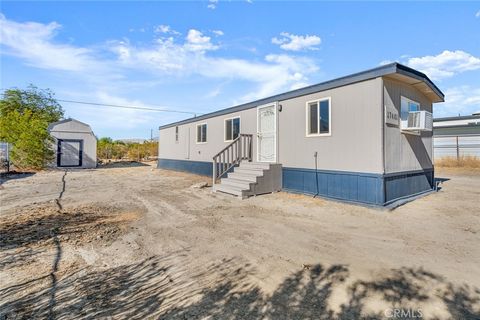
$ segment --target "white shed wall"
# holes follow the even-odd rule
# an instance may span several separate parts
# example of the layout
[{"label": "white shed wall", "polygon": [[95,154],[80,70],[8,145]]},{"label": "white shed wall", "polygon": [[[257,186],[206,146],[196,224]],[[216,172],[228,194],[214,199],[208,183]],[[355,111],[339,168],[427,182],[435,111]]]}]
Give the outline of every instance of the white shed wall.
[{"label": "white shed wall", "polygon": [[75,120],[71,120],[73,121],[61,122],[50,127],[50,134],[54,139],[54,143],[55,159],[51,166],[56,166],[57,162],[57,139],[68,139],[83,140],[83,147],[82,164],[81,168],[95,168],[97,165],[97,140],[93,132],[89,126]]}]

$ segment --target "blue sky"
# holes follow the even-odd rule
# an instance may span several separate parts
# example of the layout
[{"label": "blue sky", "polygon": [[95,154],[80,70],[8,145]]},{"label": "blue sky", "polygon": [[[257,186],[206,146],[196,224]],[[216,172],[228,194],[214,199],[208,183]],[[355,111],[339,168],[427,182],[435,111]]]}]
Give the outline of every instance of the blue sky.
[{"label": "blue sky", "polygon": [[[59,99],[145,107],[159,107],[201,113],[205,113],[371,68],[390,61],[398,61],[427,73],[446,95],[446,102],[435,106],[434,116],[467,115],[480,110],[480,2],[418,2],[367,2],[310,2],[212,1],[194,2],[134,2],[114,1],[92,2],[18,2],[2,1],[0,9],[1,88],[26,87],[30,82],[41,88],[51,88]],[[182,119],[189,115],[62,103],[67,115],[91,124],[97,136],[109,136],[115,138],[147,138],[159,125]]]}]

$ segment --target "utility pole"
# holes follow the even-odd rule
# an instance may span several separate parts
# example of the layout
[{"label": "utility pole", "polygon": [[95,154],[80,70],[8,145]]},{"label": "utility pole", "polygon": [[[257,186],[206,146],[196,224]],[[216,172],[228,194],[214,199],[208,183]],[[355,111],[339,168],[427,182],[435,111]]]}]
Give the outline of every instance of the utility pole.
[{"label": "utility pole", "polygon": [[153,129],[151,129],[151,136],[150,141],[153,141]]}]

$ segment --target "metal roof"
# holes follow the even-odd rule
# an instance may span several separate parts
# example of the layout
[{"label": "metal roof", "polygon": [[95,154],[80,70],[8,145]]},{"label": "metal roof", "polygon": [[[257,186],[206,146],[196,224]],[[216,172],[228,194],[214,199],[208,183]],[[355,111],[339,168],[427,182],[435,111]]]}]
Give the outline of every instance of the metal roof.
[{"label": "metal roof", "polygon": [[192,118],[160,126],[159,130],[202,120],[218,116],[237,112],[256,107],[265,104],[277,101],[281,101],[298,97],[335,88],[392,74],[398,74],[419,80],[427,85],[436,95],[440,101],[444,101],[444,95],[436,85],[423,73],[396,62],[392,63],[349,75],[295,90],[247,103],[220,110]]},{"label": "metal roof", "polygon": [[457,120],[467,120],[476,119],[480,119],[480,113],[479,115],[475,114],[472,115],[464,116],[442,117],[444,118],[434,118],[433,121],[436,122],[448,121]]},{"label": "metal roof", "polygon": [[47,129],[49,131],[50,131],[56,126],[60,124],[66,123],[69,122],[76,122],[81,124],[87,127],[92,132],[93,132],[90,126],[90,125],[87,124],[78,120],[71,118],[67,118],[56,122],[50,123]]}]

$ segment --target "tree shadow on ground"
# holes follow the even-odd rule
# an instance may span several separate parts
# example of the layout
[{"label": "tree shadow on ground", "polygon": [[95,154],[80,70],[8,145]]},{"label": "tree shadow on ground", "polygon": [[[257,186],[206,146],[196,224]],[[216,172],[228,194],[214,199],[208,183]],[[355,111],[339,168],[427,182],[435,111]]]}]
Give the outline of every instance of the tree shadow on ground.
[{"label": "tree shadow on ground", "polygon": [[[467,286],[455,286],[439,276],[421,269],[402,268],[392,270],[386,275],[373,280],[353,282],[347,289],[345,302],[336,310],[329,303],[334,290],[343,288],[349,276],[348,267],[343,265],[324,266],[320,264],[293,273],[282,282],[271,295],[264,293],[254,281],[255,269],[249,265],[243,265],[236,259],[224,260],[204,268],[189,266],[190,257],[180,252],[163,257],[154,256],[138,263],[99,270],[85,268],[60,276],[56,284],[55,300],[50,317],[55,319],[70,318],[88,319],[92,318],[139,319],[150,317],[165,319],[198,319],[207,317],[216,319],[385,319],[384,310],[371,310],[365,307],[372,298],[394,308],[419,308],[423,303],[435,300],[443,304],[445,314],[441,318],[456,319],[480,319],[480,289]],[[0,316],[6,318],[14,316],[21,318],[49,318],[49,280],[46,276],[0,290]],[[424,318],[431,319],[438,316],[424,314]]]},{"label": "tree shadow on ground", "polygon": [[119,168],[123,168],[142,167],[146,167],[150,166],[148,164],[136,161],[112,161],[114,162],[109,162],[103,163],[98,165],[97,169],[102,169]]},{"label": "tree shadow on ground", "polygon": [[36,174],[36,172],[21,172],[11,171],[9,172],[4,172],[0,173],[0,185],[10,180],[14,180],[26,178],[30,177]]},{"label": "tree shadow on ground", "polygon": [[[33,245],[43,241],[52,241],[52,232],[59,236],[70,236],[81,235],[86,229],[91,228],[99,229],[112,224],[112,212],[118,211],[116,208],[89,206],[71,209],[64,209],[60,212],[54,204],[49,206],[37,207],[32,208],[24,214],[20,214],[7,219],[0,224],[0,247],[2,251],[12,249]],[[117,212],[117,217],[122,214]]]},{"label": "tree shadow on ground", "polygon": [[5,270],[11,268],[20,267],[26,264],[29,264],[37,260],[37,258],[46,252],[48,250],[42,248],[34,247],[35,248],[29,247],[21,247],[23,248],[18,248],[13,251],[0,251],[0,270]]},{"label": "tree shadow on ground", "polygon": [[46,203],[25,208],[21,211],[5,215],[0,222],[0,268],[7,269],[32,263],[38,260],[50,250],[56,248],[56,242],[59,241],[63,244],[75,245],[89,243],[93,244],[99,241],[109,243],[114,241],[131,222],[140,216],[142,209],[134,207],[130,208],[119,208],[111,206],[91,205],[72,208],[63,208],[59,200],[54,203]]}]

